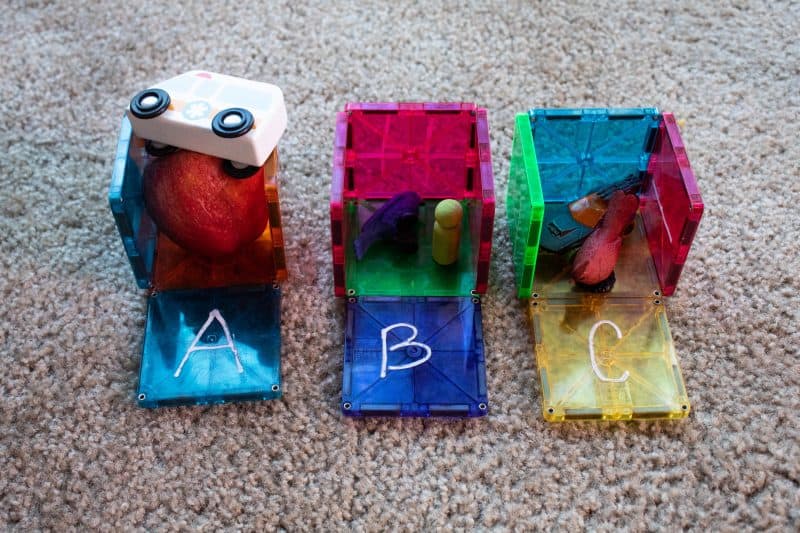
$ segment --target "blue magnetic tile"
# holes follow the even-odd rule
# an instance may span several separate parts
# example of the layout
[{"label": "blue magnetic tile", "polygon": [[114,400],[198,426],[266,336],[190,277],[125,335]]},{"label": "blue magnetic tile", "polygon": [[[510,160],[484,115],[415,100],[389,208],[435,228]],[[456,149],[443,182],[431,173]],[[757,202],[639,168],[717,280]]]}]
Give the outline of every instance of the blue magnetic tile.
[{"label": "blue magnetic tile", "polygon": [[588,109],[534,109],[529,112],[544,199],[546,203],[569,202],[612,184],[630,175],[645,171],[661,116],[657,108]]},{"label": "blue magnetic tile", "polygon": [[280,290],[271,287],[243,287],[162,292],[153,294],[149,300],[142,357],[138,395],[139,406],[156,407],[171,405],[219,403],[232,401],[271,399],[281,397],[280,368]]},{"label": "blue magnetic tile", "polygon": [[471,417],[484,415],[488,410],[480,303],[468,297],[362,297],[352,299],[347,303],[342,405],[343,412],[350,416],[440,416]]},{"label": "blue magnetic tile", "polygon": [[656,108],[588,108],[584,109],[532,109],[529,113],[545,208],[540,241],[541,249],[559,253],[585,238],[592,231],[573,220],[568,208],[570,202],[615,184],[631,176],[642,176],[646,169],[662,117]]},{"label": "blue magnetic tile", "polygon": [[111,209],[127,255],[139,288],[145,288],[149,286],[153,270],[157,232],[155,225],[148,215],[144,205],[142,186],[142,174],[144,151],[142,147],[133,142],[132,128],[126,116],[122,122],[108,196]]}]

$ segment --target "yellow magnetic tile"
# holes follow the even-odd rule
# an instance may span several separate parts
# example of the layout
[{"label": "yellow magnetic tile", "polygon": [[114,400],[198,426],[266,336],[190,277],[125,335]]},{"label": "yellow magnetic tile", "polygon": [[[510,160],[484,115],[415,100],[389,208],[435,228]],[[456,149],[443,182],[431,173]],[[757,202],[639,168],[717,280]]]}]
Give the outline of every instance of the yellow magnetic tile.
[{"label": "yellow magnetic tile", "polygon": [[[543,415],[549,421],[579,420],[621,420],[655,418],[684,418],[689,414],[690,406],[674,349],[663,303],[659,298],[613,298],[606,295],[581,295],[568,298],[540,298],[530,300],[530,312],[543,398]],[[595,367],[592,363],[589,345],[590,332],[597,325],[593,339]],[[600,321],[609,321],[619,327],[621,335],[619,339],[612,324]]]}]

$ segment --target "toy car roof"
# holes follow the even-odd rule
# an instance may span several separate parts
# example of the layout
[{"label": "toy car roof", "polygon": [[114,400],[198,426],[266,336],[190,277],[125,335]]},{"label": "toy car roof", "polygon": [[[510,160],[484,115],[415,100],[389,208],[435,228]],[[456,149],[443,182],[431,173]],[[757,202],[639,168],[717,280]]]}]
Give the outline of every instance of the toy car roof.
[{"label": "toy car roof", "polygon": [[251,166],[262,166],[286,128],[287,116],[282,92],[277,86],[204,71],[191,71],[157,84],[135,95],[131,101],[127,113],[136,136],[150,141],[207,154]]}]

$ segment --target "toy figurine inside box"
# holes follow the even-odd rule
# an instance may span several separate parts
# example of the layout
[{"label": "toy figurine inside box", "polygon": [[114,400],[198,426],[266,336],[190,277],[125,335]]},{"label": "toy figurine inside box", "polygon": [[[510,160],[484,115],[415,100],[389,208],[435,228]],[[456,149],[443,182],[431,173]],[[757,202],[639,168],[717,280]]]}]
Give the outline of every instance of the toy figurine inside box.
[{"label": "toy figurine inside box", "polygon": [[349,103],[337,117],[331,201],[331,221],[335,295],[347,297],[342,409],[346,415],[443,416],[482,416],[488,410],[479,294],[486,292],[495,206],[486,111],[468,103]]},{"label": "toy figurine inside box", "polygon": [[517,116],[511,161],[507,205],[518,296],[528,299],[543,398],[543,413],[546,420],[680,418],[688,415],[690,406],[669,329],[664,302],[674,292],[703,211],[703,204],[673,115],[650,108],[629,109],[535,109]]},{"label": "toy figurine inside box", "polygon": [[280,371],[280,291],[276,282],[287,278],[277,184],[279,165],[277,143],[287,124],[282,94],[276,86],[196,70],[173,78],[137,94],[132,100],[121,129],[109,194],[110,205],[138,285],[149,290],[148,306],[137,396],[139,405],[149,407],[277,398],[282,394]]}]

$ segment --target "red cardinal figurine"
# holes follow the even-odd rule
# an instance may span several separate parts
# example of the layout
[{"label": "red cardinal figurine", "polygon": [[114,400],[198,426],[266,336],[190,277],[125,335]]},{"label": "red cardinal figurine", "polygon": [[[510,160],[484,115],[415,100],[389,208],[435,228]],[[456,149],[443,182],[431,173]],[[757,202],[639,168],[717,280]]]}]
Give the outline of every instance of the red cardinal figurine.
[{"label": "red cardinal figurine", "polygon": [[622,191],[616,191],[610,198],[608,210],[598,225],[581,246],[577,253],[573,264],[572,273],[573,278],[577,283],[597,292],[606,292],[612,289],[614,283],[613,272],[618,259],[620,249],[622,245],[622,235],[626,228],[632,223],[639,206],[639,198],[634,194],[627,194]]}]

